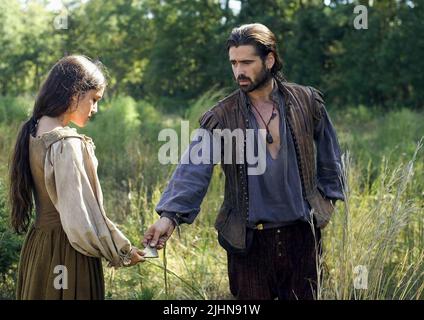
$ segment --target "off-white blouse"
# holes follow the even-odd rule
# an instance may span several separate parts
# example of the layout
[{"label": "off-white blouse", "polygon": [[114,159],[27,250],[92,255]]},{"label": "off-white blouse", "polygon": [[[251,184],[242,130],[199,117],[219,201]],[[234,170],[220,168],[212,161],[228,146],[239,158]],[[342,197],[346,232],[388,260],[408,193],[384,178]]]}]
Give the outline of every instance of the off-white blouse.
[{"label": "off-white blouse", "polygon": [[75,129],[67,127],[56,129],[41,136],[46,149],[46,153],[44,161],[44,172],[45,188],[52,203],[59,214],[61,224],[72,247],[79,252],[85,255],[95,257],[103,257],[108,260],[110,266],[119,267],[129,262],[131,247],[130,242],[110,219],[106,215],[103,205],[103,196],[97,173],[98,162],[94,152],[95,147],[91,138],[78,134]]}]

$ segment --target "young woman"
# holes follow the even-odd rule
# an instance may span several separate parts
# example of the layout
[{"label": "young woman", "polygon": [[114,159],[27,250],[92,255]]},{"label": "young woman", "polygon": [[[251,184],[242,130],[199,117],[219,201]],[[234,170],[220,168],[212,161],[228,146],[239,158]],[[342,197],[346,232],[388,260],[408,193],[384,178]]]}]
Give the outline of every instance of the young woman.
[{"label": "young woman", "polygon": [[[96,63],[83,56],[68,56],[57,62],[52,68],[37,97],[31,118],[23,125],[17,139],[10,169],[11,222],[17,233],[28,232],[21,253],[17,283],[17,299],[104,299],[104,281],[101,261],[101,257],[106,258],[112,267],[129,266],[144,261],[143,254],[139,249],[132,247],[129,241],[107,217],[104,212],[102,192],[97,175],[97,161],[92,140],[67,126],[71,122],[80,127],[84,127],[92,115],[97,112],[97,102],[101,99],[106,86],[106,82],[100,63]],[[35,206],[35,222],[30,226],[31,215]]]}]

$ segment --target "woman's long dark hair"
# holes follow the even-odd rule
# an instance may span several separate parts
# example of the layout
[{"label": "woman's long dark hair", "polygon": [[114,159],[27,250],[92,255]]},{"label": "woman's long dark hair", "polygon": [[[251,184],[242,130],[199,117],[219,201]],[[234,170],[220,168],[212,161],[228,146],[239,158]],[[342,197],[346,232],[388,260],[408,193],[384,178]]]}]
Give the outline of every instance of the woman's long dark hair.
[{"label": "woman's long dark hair", "polygon": [[29,155],[29,143],[30,135],[36,136],[37,125],[38,121],[42,116],[59,117],[67,111],[74,97],[79,97],[87,92],[91,90],[99,90],[106,86],[106,82],[102,64],[98,61],[93,62],[89,58],[78,55],[71,55],[63,58],[56,63],[50,71],[40,90],[35,102],[32,115],[22,126],[18,135],[10,165],[10,181],[9,196],[11,207],[11,222],[12,226],[17,233],[22,233],[27,232],[34,206],[33,198],[34,184],[30,168]]}]

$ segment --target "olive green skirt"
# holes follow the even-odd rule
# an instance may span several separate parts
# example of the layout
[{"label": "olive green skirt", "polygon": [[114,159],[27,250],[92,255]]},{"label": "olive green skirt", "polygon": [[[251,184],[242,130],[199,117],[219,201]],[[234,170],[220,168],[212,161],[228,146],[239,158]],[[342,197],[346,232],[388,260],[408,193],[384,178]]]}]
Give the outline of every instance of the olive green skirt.
[{"label": "olive green skirt", "polygon": [[104,299],[104,280],[101,259],[87,256],[76,251],[70,244],[60,224],[55,226],[43,227],[31,227],[27,235],[22,248],[19,266],[16,295],[18,300],[36,299],[61,300],[73,300]]}]

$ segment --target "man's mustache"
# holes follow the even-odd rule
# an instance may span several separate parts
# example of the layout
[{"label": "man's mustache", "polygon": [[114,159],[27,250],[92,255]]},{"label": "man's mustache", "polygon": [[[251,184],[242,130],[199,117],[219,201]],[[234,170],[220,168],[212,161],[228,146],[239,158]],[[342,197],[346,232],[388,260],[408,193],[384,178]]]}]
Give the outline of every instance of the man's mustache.
[{"label": "man's mustache", "polygon": [[237,79],[237,81],[246,80],[252,81],[251,80],[251,79],[247,77],[240,75],[242,76],[238,76]]}]

